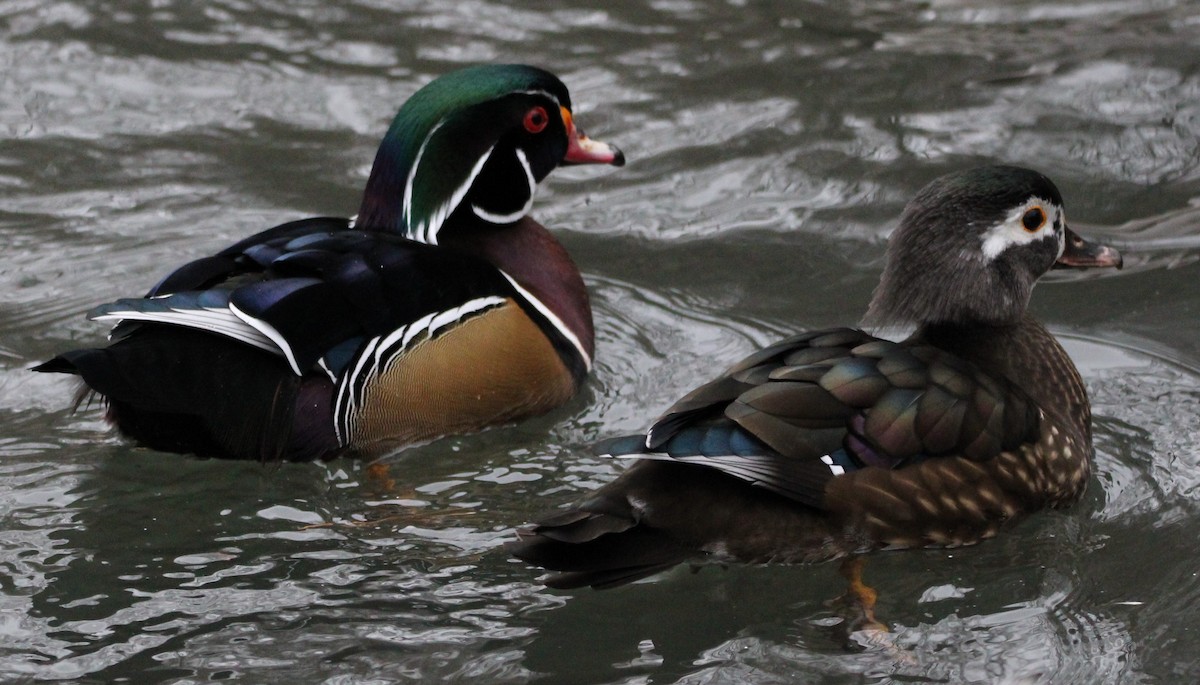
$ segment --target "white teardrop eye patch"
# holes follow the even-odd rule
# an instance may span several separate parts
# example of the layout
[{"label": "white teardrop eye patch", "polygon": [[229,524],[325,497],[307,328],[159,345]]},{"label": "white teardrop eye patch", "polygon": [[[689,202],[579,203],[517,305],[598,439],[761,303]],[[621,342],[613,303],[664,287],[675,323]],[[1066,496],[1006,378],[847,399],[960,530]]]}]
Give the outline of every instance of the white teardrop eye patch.
[{"label": "white teardrop eye patch", "polygon": [[1003,220],[987,229],[981,236],[981,252],[987,261],[993,260],[1010,247],[1025,245],[1054,234],[1043,230],[1051,224],[1057,228],[1061,223],[1062,208],[1043,198],[1031,197],[1030,199],[1014,208]]}]

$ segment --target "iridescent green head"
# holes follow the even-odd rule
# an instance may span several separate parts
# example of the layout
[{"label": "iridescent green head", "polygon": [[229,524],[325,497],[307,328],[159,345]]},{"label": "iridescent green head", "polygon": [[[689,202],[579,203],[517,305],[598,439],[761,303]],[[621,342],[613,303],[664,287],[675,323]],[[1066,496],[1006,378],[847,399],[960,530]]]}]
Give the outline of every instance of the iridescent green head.
[{"label": "iridescent green head", "polygon": [[518,221],[529,211],[537,183],[562,162],[622,165],[625,159],[616,147],[588,139],[573,124],[570,96],[562,82],[548,71],[525,65],[480,65],[446,74],[421,88],[400,109],[381,143],[365,190],[356,225],[364,229],[394,231],[416,240],[436,245],[439,232],[452,221],[507,225]]}]

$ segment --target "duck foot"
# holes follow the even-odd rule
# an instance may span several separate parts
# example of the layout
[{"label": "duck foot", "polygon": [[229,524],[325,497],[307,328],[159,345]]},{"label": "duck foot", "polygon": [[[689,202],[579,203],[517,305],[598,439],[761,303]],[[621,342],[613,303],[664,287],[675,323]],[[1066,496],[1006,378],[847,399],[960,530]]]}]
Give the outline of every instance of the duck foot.
[{"label": "duck foot", "polygon": [[394,490],[396,486],[395,480],[391,477],[389,463],[382,461],[375,461],[365,467],[365,479],[367,483],[382,492],[390,492]]},{"label": "duck foot", "polygon": [[875,617],[875,608],[878,594],[874,589],[865,584],[862,578],[862,573],[866,559],[860,556],[851,556],[841,563],[839,573],[848,580],[846,593],[833,602],[844,607],[847,633],[862,632],[888,633],[889,628]]},{"label": "duck foot", "polygon": [[863,582],[862,575],[866,560],[863,556],[853,556],[843,560],[838,571],[848,582],[846,593],[830,603],[842,607],[844,621],[840,627],[845,631],[841,638],[848,649],[858,649],[877,650],[887,654],[899,665],[912,666],[916,664],[914,656],[899,646],[887,625],[877,619],[875,609],[878,593]]}]

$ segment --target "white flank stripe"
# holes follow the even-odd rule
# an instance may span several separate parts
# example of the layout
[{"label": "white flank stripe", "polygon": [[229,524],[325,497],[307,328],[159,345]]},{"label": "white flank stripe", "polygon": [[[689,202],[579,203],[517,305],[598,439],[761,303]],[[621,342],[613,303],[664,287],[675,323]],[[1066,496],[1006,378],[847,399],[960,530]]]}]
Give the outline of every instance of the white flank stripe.
[{"label": "white flank stripe", "polygon": [[[779,492],[788,492],[788,487],[771,457],[765,456],[717,455],[713,456],[693,455],[674,456],[660,452],[613,455],[609,454],[601,455],[602,458],[631,459],[642,459],[699,465],[714,469],[753,484],[760,485]],[[836,475],[840,475],[837,470],[842,467],[830,466]]]},{"label": "white flank stripe", "polygon": [[436,331],[462,319],[471,314],[506,302],[505,298],[488,296],[469,301],[458,307],[443,312],[428,314],[391,332],[385,337],[376,337],[369,340],[355,361],[353,369],[346,374],[338,388],[338,394],[334,409],[335,427],[341,445],[349,444],[349,421],[365,399],[365,392],[372,379],[385,372],[401,358],[413,340],[423,333],[432,336]]},{"label": "white flank stripe", "polygon": [[536,189],[536,182],[524,151],[520,148],[516,148],[515,153],[525,173],[529,191],[528,197],[523,207],[513,213],[505,215],[494,214],[476,204],[471,205],[472,210],[480,219],[496,224],[512,224],[528,214],[532,206]]},{"label": "white flank stripe", "polygon": [[430,321],[427,330],[430,337],[438,330],[448,325],[461,320],[464,314],[463,307],[457,307],[435,315]]},{"label": "white flank stripe", "polygon": [[415,157],[407,178],[403,198],[403,218],[412,238],[420,240],[420,236],[413,233],[412,218],[411,214],[413,186],[417,170],[429,141],[436,132],[442,125],[445,121],[440,121],[434,126],[433,126],[421,144]]},{"label": "white flank stripe", "polygon": [[763,471],[754,469],[751,464],[730,463],[717,460],[708,460],[694,461],[688,460],[688,463],[695,463],[705,465],[709,465],[723,473],[737,477],[754,484],[761,483],[772,485],[771,480],[767,477],[769,474]]},{"label": "white flank stripe", "polygon": [[[347,387],[352,387],[358,383],[358,378],[363,372],[368,362],[372,357],[380,341],[380,337],[373,337],[366,345],[357,360],[354,368],[351,373],[346,376],[345,383]],[[351,405],[356,406],[353,395],[351,398]]]},{"label": "white flank stripe", "polygon": [[650,452],[645,453],[639,453],[617,454],[606,453],[597,455],[598,459],[643,459],[669,461],[673,460],[670,456],[664,453]]},{"label": "white flank stripe", "polygon": [[510,283],[523,299],[531,304],[573,345],[585,362],[586,370],[590,372],[592,368],[592,360],[579,339],[566,325],[562,320],[543,303],[517,283],[515,279],[502,270],[500,272]]},{"label": "white flank stripe", "polygon": [[684,455],[674,456],[664,452],[643,452],[641,453],[621,454],[617,455],[607,454],[600,456],[618,459],[643,459],[698,464],[725,464],[729,460],[744,460],[752,458],[735,455],[717,455],[713,456],[699,455]]},{"label": "white flank stripe", "polygon": [[392,332],[378,343],[374,353],[374,363],[377,371],[388,367],[407,350],[410,344],[423,333],[431,337],[439,330],[450,324],[460,321],[468,315],[486,308],[504,303],[506,299],[496,296],[489,296],[469,301],[460,306],[443,312],[427,314],[419,319]]},{"label": "white flank stripe", "polygon": [[378,336],[367,342],[363,352],[357,359],[354,369],[344,376],[338,390],[334,411],[334,418],[335,430],[340,445],[345,446],[349,443],[348,428],[348,417],[356,411],[357,403],[354,396],[354,382],[379,341]]},{"label": "white flank stripe", "polygon": [[673,462],[706,466],[736,476],[745,480],[756,482],[763,479],[766,471],[754,468],[755,463],[763,461],[752,457],[733,455],[717,455],[713,456],[697,455],[685,455],[675,456],[661,452],[651,452],[617,455],[601,455],[607,457],[621,459],[643,459]]},{"label": "white flank stripe", "polygon": [[248,325],[257,330],[272,341],[284,355],[293,371],[298,376],[303,376],[303,371],[299,368],[293,352],[286,340],[274,327],[262,320],[252,317],[241,311],[231,303],[228,309]]},{"label": "white flank stripe", "polygon": [[409,324],[400,327],[382,339],[376,347],[374,355],[376,369],[382,364],[381,355],[384,350],[390,348],[398,342],[402,340],[413,324]]},{"label": "white flank stripe", "polygon": [[409,325],[409,330],[403,339],[401,349],[406,349],[414,338],[421,333],[427,332],[430,323],[436,315],[432,313],[424,316]]},{"label": "white flank stripe", "polygon": [[469,301],[458,307],[435,317],[431,322],[429,328],[430,335],[434,334],[441,328],[449,324],[460,321],[469,315],[491,307],[504,304],[507,299],[496,296],[487,296]]}]

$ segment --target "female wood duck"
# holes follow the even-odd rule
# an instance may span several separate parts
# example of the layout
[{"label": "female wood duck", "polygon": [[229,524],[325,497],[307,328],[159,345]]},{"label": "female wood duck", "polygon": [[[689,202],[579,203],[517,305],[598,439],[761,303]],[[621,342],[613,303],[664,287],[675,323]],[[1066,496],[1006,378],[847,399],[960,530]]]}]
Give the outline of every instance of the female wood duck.
[{"label": "female wood duck", "polygon": [[1028,169],[996,166],[949,174],[930,183],[909,203],[889,243],[887,264],[864,321],[876,326],[916,325],[916,332],[902,342],[890,342],[850,328],[803,333],[756,352],[679,401],[643,435],[617,439],[604,445],[606,453],[637,460],[625,473],[587,499],[522,531],[511,549],[517,557],[560,573],[547,580],[552,587],[609,587],[642,578],[687,560],[801,563],[839,558],[874,549],[965,545],[990,537],[1025,513],[1075,501],[1084,490],[1092,455],[1090,406],[1080,376],[1061,345],[1025,311],[1035,281],[1051,268],[1122,266],[1116,250],[1087,243],[1067,227],[1060,193],[1047,177]]},{"label": "female wood duck", "polygon": [[543,413],[567,401],[592,367],[594,324],[581,274],[559,242],[528,215],[537,183],[559,164],[624,164],[618,148],[587,138],[574,123],[568,90],[554,74],[521,64],[470,67],[441,77],[416,92],[399,111],[380,145],[356,219],[311,218],[280,225],[176,269],[141,299],[123,299],[92,311],[92,319],[116,322],[108,348],[68,351],[34,370],[76,374],[107,402],[107,418],[126,434],[154,449],[230,458],[305,460],[346,454],[375,455],[411,443]]}]

